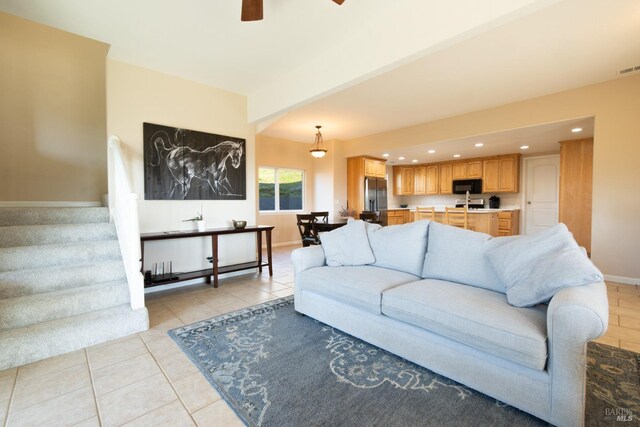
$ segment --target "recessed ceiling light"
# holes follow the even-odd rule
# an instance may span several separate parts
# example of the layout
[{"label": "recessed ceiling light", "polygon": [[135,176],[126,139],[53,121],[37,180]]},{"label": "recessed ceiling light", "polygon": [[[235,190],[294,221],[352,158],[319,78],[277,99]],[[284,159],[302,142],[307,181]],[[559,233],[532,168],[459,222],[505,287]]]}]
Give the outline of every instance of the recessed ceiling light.
[{"label": "recessed ceiling light", "polygon": [[473,145],[476,147],[481,147],[485,145],[482,143],[477,143]]},{"label": "recessed ceiling light", "polygon": [[571,129],[571,132],[576,133],[578,133],[582,131],[583,129],[579,127],[578,127]]},{"label": "recessed ceiling light", "polygon": [[389,153],[385,153],[381,155],[383,156],[381,157],[389,157]]},{"label": "recessed ceiling light", "polygon": [[524,145],[520,147],[521,150],[525,150],[529,149],[529,146],[528,145]]},{"label": "recessed ceiling light", "polygon": [[427,151],[429,152],[427,153],[432,154],[436,152],[436,151],[432,149],[431,149]]},{"label": "recessed ceiling light", "polygon": [[458,154],[454,154],[453,156],[454,158],[458,158],[462,155]]},{"label": "recessed ceiling light", "polygon": [[400,156],[402,157],[398,157],[398,160],[403,160],[406,158],[404,157]]},{"label": "recessed ceiling light", "polygon": [[413,159],[412,162],[412,163],[416,163],[419,161],[417,159]]}]

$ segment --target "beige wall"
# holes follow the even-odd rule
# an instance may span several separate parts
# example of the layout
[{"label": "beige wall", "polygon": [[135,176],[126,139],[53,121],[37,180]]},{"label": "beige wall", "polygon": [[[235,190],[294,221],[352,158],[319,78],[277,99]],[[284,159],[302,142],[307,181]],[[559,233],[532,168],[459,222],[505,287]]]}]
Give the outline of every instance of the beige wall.
[{"label": "beige wall", "polygon": [[430,142],[476,135],[582,117],[595,116],[592,251],[592,259],[605,274],[640,284],[640,265],[637,261],[640,250],[640,228],[637,223],[640,216],[640,198],[636,197],[640,174],[638,163],[640,156],[640,76],[628,77],[463,115],[348,141],[345,145],[345,155],[350,156],[379,151],[393,147],[411,146]]},{"label": "beige wall", "polygon": [[[256,143],[256,175],[258,167],[278,167],[300,169],[305,170],[305,197],[303,203],[303,210],[307,212],[314,209],[315,197],[315,175],[314,168],[317,163],[326,163],[325,159],[315,159],[308,153],[312,145],[287,140],[258,135]],[[257,220],[260,225],[275,225],[273,240],[273,244],[294,243],[300,242],[300,236],[296,224],[296,213],[265,213],[261,214],[257,211]],[[256,201],[256,212],[258,206]]]},{"label": "beige wall", "polygon": [[0,126],[2,130],[0,134],[0,201],[99,201],[107,191],[105,71],[105,61],[108,45],[8,15],[0,12]]},{"label": "beige wall", "polygon": [[[108,133],[119,135],[123,143],[124,154],[130,169],[134,191],[140,195],[140,232],[162,231],[194,228],[191,223],[181,221],[194,216],[202,208],[208,227],[231,227],[231,219],[245,219],[251,224],[256,224],[255,128],[247,124],[246,97],[208,86],[109,59],[107,66]],[[246,139],[247,200],[198,201],[176,201],[144,200],[143,139],[143,122],[147,122],[242,138]],[[174,260],[174,269],[181,270],[204,268],[209,265],[204,257],[212,255],[210,239],[197,239],[184,239],[147,245],[145,249],[145,268],[150,268],[151,262]],[[221,237],[220,265],[255,259],[255,238],[253,234]]]}]

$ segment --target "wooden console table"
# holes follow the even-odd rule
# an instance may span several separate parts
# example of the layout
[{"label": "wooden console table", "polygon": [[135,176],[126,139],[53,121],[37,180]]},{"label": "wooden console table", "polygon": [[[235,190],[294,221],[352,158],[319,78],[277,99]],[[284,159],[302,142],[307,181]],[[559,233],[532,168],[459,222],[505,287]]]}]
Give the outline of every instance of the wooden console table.
[{"label": "wooden console table", "polygon": [[[269,266],[269,276],[273,276],[272,261],[272,248],[271,241],[273,226],[262,226],[258,225],[237,229],[232,227],[209,229],[202,231],[178,231],[147,233],[141,233],[141,264],[144,275],[144,244],[148,241],[211,236],[212,252],[212,268],[187,272],[152,276],[150,283],[145,280],[145,287],[155,286],[206,277],[206,283],[211,283],[212,276],[214,288],[218,288],[218,274],[239,271],[256,268],[261,272],[263,267]],[[257,260],[244,263],[222,266],[218,266],[219,235],[241,234],[242,233],[255,233],[257,246]],[[262,234],[263,230],[266,235],[267,261],[263,262],[262,251]]]}]

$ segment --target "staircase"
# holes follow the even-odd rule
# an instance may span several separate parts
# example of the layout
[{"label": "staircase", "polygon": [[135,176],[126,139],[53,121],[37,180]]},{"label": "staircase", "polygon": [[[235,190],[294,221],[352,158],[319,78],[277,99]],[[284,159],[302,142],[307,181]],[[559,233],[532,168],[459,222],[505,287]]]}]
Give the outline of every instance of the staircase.
[{"label": "staircase", "polygon": [[108,208],[0,208],[0,371],[148,329],[148,314],[146,308],[131,310],[129,290],[115,227],[109,220]]}]

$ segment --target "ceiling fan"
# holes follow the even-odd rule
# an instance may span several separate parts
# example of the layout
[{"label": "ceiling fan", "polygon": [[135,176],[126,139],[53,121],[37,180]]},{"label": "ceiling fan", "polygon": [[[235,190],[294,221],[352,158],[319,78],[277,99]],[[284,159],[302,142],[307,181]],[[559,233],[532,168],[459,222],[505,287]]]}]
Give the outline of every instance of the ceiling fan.
[{"label": "ceiling fan", "polygon": [[[242,0],[242,6],[241,21],[257,21],[263,19],[263,0]],[[331,0],[338,5],[342,5],[345,0]]]}]

